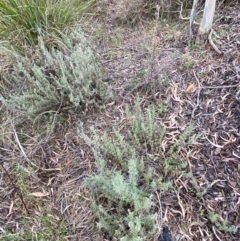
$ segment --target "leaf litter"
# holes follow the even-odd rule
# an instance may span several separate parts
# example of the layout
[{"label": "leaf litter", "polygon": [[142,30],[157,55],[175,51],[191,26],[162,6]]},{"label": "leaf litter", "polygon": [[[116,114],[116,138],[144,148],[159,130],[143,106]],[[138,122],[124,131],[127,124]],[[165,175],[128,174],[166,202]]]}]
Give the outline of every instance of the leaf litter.
[{"label": "leaf litter", "polygon": [[[111,84],[115,99],[100,113],[89,109],[87,115],[80,118],[85,127],[94,126],[99,134],[111,131],[114,126],[124,131],[126,124],[124,111],[127,104],[133,107],[136,95],[140,96],[143,108],[151,103],[165,103],[167,110],[159,120],[158,124],[166,127],[168,141],[162,144],[165,150],[169,150],[169,144],[175,141],[190,122],[194,127],[194,134],[199,137],[193,144],[183,148],[179,157],[188,163],[187,170],[174,180],[174,192],[155,196],[159,230],[151,240],[157,240],[163,229],[167,225],[174,240],[240,240],[240,227],[236,233],[225,231],[211,221],[210,212],[217,214],[230,225],[240,226],[240,108],[240,59],[239,4],[229,4],[222,9],[214,26],[216,33],[225,33],[220,39],[213,40],[223,54],[219,55],[209,43],[192,50],[187,43],[187,24],[183,22],[180,26],[178,32],[169,36],[169,26],[158,29],[153,36],[146,29],[146,25],[133,28],[126,26],[119,27],[121,37],[117,43],[108,36],[116,34],[115,29],[107,22],[102,22],[95,18],[96,25],[106,32],[97,43],[93,37],[92,45],[96,56],[104,71],[104,78]],[[14,141],[15,130],[11,127],[5,135],[5,142],[0,145],[1,164],[7,172],[1,171],[0,182],[0,227],[3,234],[7,229],[20,234],[22,218],[28,218],[33,214],[41,215],[43,206],[47,206],[55,220],[65,220],[70,233],[65,240],[111,240],[104,232],[100,232],[94,227],[95,218],[90,207],[90,201],[81,185],[83,178],[88,174],[95,172],[94,160],[89,150],[76,132],[79,121],[79,116],[69,117],[66,126],[58,126],[53,135],[42,141],[32,136],[31,142],[21,141]],[[29,190],[24,194],[24,188],[13,186],[7,175],[13,177],[14,184],[21,178],[28,183]],[[23,194],[22,200],[27,204],[27,210],[22,209],[23,204],[17,191],[17,187]],[[189,66],[180,56],[188,54],[189,61],[193,60]],[[24,173],[15,176],[16,167],[20,168],[18,173]],[[91,28],[87,29],[90,36]],[[190,171],[193,176],[187,176]]]}]

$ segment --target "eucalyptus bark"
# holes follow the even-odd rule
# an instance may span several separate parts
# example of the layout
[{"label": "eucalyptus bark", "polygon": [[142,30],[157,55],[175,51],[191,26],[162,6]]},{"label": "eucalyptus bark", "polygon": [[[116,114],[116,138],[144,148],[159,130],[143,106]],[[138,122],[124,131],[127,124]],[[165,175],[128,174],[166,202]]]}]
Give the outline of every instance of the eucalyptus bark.
[{"label": "eucalyptus bark", "polygon": [[[206,0],[205,4],[204,11],[200,26],[198,31],[198,35],[202,35],[209,32],[212,27],[213,20],[216,6],[216,0]],[[190,39],[192,40],[194,37],[194,22],[196,15],[197,7],[199,0],[194,0],[193,3],[193,4],[190,17]]]},{"label": "eucalyptus bark", "polygon": [[205,5],[203,16],[198,32],[199,35],[202,35],[209,32],[212,27],[213,20],[216,6],[216,0],[206,0]]},{"label": "eucalyptus bark", "polygon": [[199,0],[194,0],[193,5],[191,12],[190,19],[190,39],[192,40],[194,36],[194,21],[196,16],[196,12],[197,6]]}]

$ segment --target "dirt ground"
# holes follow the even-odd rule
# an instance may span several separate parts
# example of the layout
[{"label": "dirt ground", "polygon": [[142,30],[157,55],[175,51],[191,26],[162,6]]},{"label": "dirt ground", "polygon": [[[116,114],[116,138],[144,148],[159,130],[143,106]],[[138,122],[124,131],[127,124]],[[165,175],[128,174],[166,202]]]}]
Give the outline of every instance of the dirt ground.
[{"label": "dirt ground", "polygon": [[[107,132],[111,127],[124,125],[122,116],[126,105],[132,106],[138,94],[141,98],[143,106],[152,103],[164,103],[167,109],[160,122],[167,128],[167,136],[171,142],[191,123],[195,129],[193,135],[198,138],[193,144],[183,148],[180,158],[188,163],[187,172],[191,172],[202,195],[197,195],[193,180],[179,175],[173,182],[175,191],[161,196],[158,205],[158,232],[151,240],[157,241],[164,225],[169,227],[173,241],[188,240],[211,241],[240,240],[240,14],[240,3],[223,5],[215,15],[212,39],[220,54],[205,40],[200,44],[188,44],[188,21],[182,20],[172,23],[162,22],[157,24],[153,21],[132,26],[112,24],[110,18],[94,17],[83,27],[89,37],[96,57],[104,72],[104,80],[110,84],[114,97],[102,112],[97,113],[90,109],[81,120],[85,126],[93,126],[101,132]],[[70,114],[65,124],[61,123],[50,137],[41,140],[32,133],[31,138],[20,144],[14,129],[5,135],[6,142],[1,144],[2,167],[9,171],[10,177],[3,170],[0,174],[0,231],[6,230],[19,231],[19,224],[23,218],[32,217],[33,213],[37,217],[42,210],[40,202],[32,201],[32,206],[25,207],[14,184],[16,176],[11,176],[17,165],[24,167],[30,166],[33,171],[24,181],[29,180],[31,193],[41,192],[46,194],[42,198],[59,226],[64,219],[71,234],[61,240],[79,240],[86,241],[111,239],[105,234],[94,227],[94,215],[89,207],[89,200],[81,185],[84,176],[94,171],[94,162],[89,150],[76,132],[79,122],[79,116]],[[238,226],[238,231],[234,233],[222,230],[208,218],[209,212],[219,214],[230,225]],[[32,228],[37,227],[38,221],[32,218]],[[23,155],[21,147],[25,150]],[[5,121],[11,117],[7,116]]]}]

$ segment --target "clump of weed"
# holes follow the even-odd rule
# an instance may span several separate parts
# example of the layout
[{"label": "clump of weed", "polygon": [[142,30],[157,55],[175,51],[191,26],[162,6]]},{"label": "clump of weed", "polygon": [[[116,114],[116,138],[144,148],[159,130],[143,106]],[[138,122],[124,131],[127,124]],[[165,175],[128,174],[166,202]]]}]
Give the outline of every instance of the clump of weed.
[{"label": "clump of weed", "polygon": [[101,72],[95,60],[93,53],[88,45],[81,28],[76,28],[75,30],[62,35],[62,41],[57,48],[48,49],[45,45],[43,41],[41,41],[40,49],[36,51],[34,60],[24,57],[17,57],[18,63],[10,74],[4,76],[4,83],[0,90],[2,95],[0,100],[8,109],[20,111],[21,116],[33,119],[40,114],[44,112],[62,110],[72,108],[85,108],[90,105],[98,106],[101,101],[109,97],[109,89],[102,80]]},{"label": "clump of weed", "polygon": [[180,62],[183,67],[187,69],[191,68],[193,67],[195,63],[193,58],[190,54],[186,53],[184,54],[182,54],[180,58]]},{"label": "clump of weed", "polygon": [[189,184],[190,183],[192,187],[192,191],[196,194],[197,197],[202,198],[203,198],[203,197],[207,192],[209,188],[209,186],[204,187],[200,187],[197,182],[197,181],[191,172],[183,174],[183,177],[189,180]]},{"label": "clump of weed", "polygon": [[6,241],[30,241],[49,240],[53,240],[60,241],[67,240],[68,232],[67,228],[65,223],[61,220],[56,219],[54,216],[50,215],[44,215],[42,214],[36,217],[38,219],[30,218],[22,220],[21,224],[20,225],[22,228],[18,233],[5,230],[0,236],[1,240]]}]

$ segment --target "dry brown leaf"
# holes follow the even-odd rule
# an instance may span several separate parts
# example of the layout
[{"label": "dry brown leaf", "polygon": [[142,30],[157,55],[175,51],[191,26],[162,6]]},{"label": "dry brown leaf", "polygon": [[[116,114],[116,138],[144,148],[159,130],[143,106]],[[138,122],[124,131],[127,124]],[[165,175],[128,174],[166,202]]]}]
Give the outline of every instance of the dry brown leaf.
[{"label": "dry brown leaf", "polygon": [[9,212],[7,216],[11,215],[12,213],[14,202],[12,200],[10,207],[9,208]]},{"label": "dry brown leaf", "polygon": [[49,195],[49,192],[43,192],[45,193],[41,192],[34,192],[30,194],[36,197],[44,197]]},{"label": "dry brown leaf", "polygon": [[196,88],[196,87],[194,83],[190,83],[186,89],[186,92],[194,92]]}]

